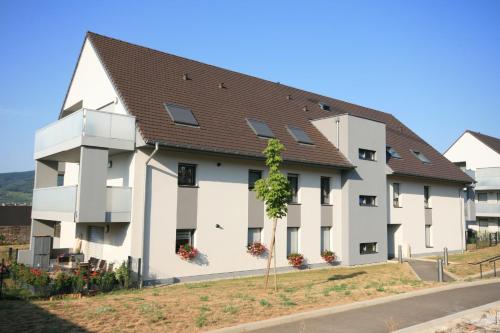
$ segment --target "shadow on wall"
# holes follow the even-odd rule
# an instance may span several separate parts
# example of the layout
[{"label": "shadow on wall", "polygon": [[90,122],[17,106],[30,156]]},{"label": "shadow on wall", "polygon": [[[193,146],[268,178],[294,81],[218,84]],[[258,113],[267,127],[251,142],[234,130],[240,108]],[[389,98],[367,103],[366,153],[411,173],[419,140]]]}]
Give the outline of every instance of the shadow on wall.
[{"label": "shadow on wall", "polygon": [[88,332],[87,330],[65,319],[61,318],[30,302],[18,300],[0,300],[0,330],[5,329],[10,332]]}]

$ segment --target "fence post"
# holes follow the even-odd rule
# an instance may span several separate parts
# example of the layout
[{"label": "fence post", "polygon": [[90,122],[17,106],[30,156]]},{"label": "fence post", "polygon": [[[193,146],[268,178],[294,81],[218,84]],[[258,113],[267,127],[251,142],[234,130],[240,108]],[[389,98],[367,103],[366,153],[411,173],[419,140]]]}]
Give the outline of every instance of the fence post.
[{"label": "fence post", "polygon": [[493,261],[494,271],[494,277],[498,276],[497,275],[496,268],[496,261]]},{"label": "fence post", "polygon": [[143,286],[142,273],[142,259],[140,258],[138,258],[138,281],[139,287],[141,290]]},{"label": "fence post", "polygon": [[124,287],[128,289],[130,285],[131,273],[132,267],[132,257],[130,256],[128,256],[127,261],[127,275],[128,273],[129,280],[126,286]]},{"label": "fence post", "polygon": [[20,249],[16,248],[15,255],[15,260],[16,264],[18,260],[18,254],[19,250]]},{"label": "fence post", "polygon": [[4,261],[3,257],[1,261],[0,272],[0,300],[2,297],[3,280],[4,270]]},{"label": "fence post", "polygon": [[401,245],[398,245],[398,260],[401,265],[403,262],[402,247]]},{"label": "fence post", "polygon": [[482,263],[480,263],[480,278],[482,279],[483,278]]},{"label": "fence post", "polygon": [[444,247],[444,266],[446,266],[447,267],[449,263],[448,258],[448,251],[447,247]]},{"label": "fence post", "polygon": [[12,260],[12,254],[13,250],[11,246],[10,248],[9,246],[8,255],[9,260]]},{"label": "fence post", "polygon": [[438,277],[438,282],[443,282],[443,262],[441,258],[440,258],[438,259],[437,260]]}]

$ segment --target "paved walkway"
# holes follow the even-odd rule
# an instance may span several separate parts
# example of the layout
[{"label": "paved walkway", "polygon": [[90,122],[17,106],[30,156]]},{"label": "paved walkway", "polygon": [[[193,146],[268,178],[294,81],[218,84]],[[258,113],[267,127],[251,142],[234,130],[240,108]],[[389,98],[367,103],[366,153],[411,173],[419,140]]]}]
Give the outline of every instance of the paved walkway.
[{"label": "paved walkway", "polygon": [[362,332],[384,333],[418,324],[500,300],[500,281],[495,283],[485,284],[448,290],[384,303],[327,315],[279,325],[272,327],[251,331],[262,333],[301,333]]},{"label": "paved walkway", "polygon": [[[438,279],[437,266],[437,262],[418,260],[408,260],[409,264],[421,280],[428,281],[437,281]],[[454,279],[445,273],[443,273],[443,278],[444,282],[454,281]]]}]

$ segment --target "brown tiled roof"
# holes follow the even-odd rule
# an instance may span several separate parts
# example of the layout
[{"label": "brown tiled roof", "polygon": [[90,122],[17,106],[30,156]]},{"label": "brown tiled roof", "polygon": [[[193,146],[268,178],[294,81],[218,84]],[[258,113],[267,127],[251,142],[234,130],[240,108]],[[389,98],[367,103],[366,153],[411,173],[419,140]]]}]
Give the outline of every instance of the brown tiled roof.
[{"label": "brown tiled roof", "polygon": [[465,131],[468,132],[486,145],[499,154],[500,154],[500,139],[477,132],[475,132],[470,130]]},{"label": "brown tiled roof", "polygon": [[[387,144],[393,147],[404,158],[388,160],[388,164],[395,173],[466,182],[472,181],[464,173],[390,114],[385,113],[287,86],[198,62],[92,33],[87,33],[89,38],[129,112],[136,117],[142,135],[147,142],[160,141],[163,145],[207,151],[262,157],[262,151],[266,145],[266,140],[258,138],[247,125],[245,118],[252,118],[266,122],[277,138],[286,145],[284,160],[336,167],[352,167],[351,163],[311,124],[310,120],[337,114],[346,113],[386,123],[387,129]],[[200,125],[199,128],[175,125],[164,108],[164,102],[190,107]],[[297,143],[287,131],[286,124],[302,128],[314,142],[314,147]],[[408,149],[420,150],[431,160],[433,164],[423,164]],[[331,111],[324,111],[318,105],[319,101],[331,105]],[[188,74],[189,80],[182,79],[184,74]]]}]

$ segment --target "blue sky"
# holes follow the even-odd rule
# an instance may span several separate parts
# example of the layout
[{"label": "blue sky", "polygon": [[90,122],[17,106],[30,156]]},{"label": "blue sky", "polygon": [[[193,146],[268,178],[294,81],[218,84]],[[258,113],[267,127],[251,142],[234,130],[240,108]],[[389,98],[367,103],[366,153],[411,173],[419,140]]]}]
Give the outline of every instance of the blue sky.
[{"label": "blue sky", "polygon": [[442,1],[438,0],[406,1],[197,1],[0,1],[0,157],[0,172],[19,171],[33,169],[33,152],[34,130],[56,119],[69,83],[85,33],[88,30],[197,60],[392,113],[439,150],[443,151],[467,128],[500,137],[500,1]]}]

